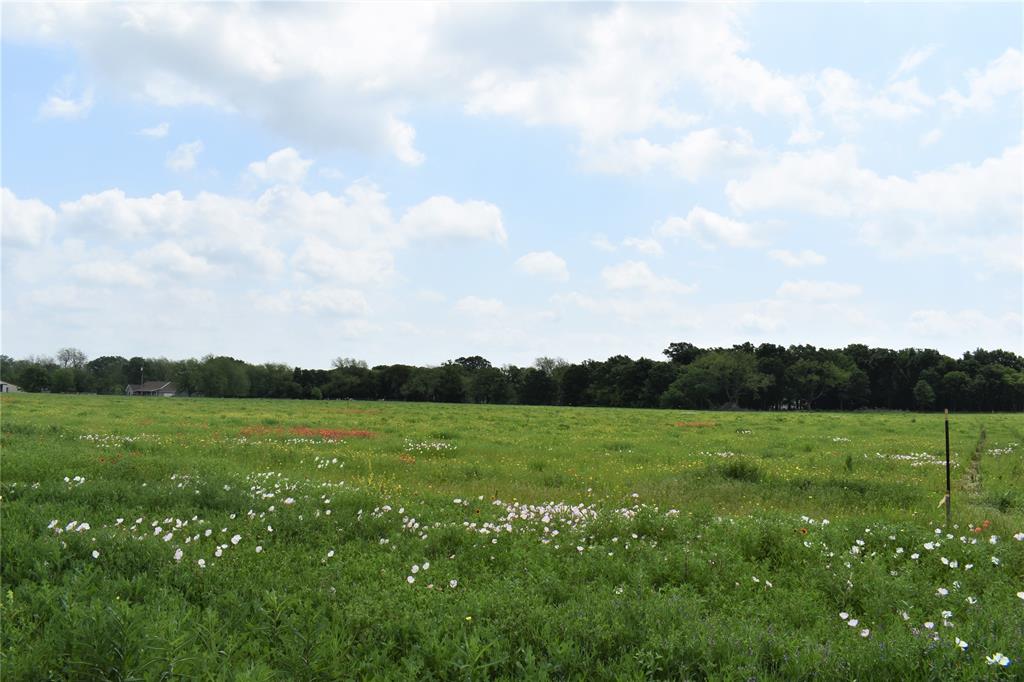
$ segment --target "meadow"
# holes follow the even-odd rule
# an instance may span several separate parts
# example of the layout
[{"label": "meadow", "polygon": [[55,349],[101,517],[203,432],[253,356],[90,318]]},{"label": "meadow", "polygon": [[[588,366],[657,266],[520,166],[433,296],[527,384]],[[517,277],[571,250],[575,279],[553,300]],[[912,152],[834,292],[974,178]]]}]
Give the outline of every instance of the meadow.
[{"label": "meadow", "polygon": [[0,664],[4,679],[588,679],[1019,679],[1024,660],[1024,414],[952,415],[953,522],[945,526],[942,414],[717,412],[365,402],[139,398],[15,394],[2,396]]}]

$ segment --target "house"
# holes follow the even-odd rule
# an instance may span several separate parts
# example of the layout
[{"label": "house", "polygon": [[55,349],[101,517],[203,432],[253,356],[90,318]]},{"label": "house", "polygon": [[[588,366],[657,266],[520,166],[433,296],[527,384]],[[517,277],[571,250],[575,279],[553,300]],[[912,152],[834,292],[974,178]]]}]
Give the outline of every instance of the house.
[{"label": "house", "polygon": [[149,396],[172,397],[178,394],[174,383],[165,381],[147,381],[142,384],[129,384],[126,388],[126,396]]},{"label": "house", "polygon": [[0,381],[0,392],[6,393],[7,392],[18,392],[22,389],[18,386],[4,381]]}]

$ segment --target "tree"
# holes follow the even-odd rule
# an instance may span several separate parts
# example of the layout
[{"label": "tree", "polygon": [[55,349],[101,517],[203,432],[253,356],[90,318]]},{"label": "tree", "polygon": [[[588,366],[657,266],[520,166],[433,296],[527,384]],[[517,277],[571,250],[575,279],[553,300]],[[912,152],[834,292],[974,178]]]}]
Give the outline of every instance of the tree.
[{"label": "tree", "polygon": [[935,392],[931,385],[926,380],[922,379],[915,384],[913,391],[914,401],[918,409],[922,411],[930,410],[934,406],[936,397]]},{"label": "tree", "polygon": [[475,371],[492,367],[491,363],[487,360],[479,355],[458,358],[453,362],[470,371]]},{"label": "tree", "polygon": [[562,358],[538,357],[535,361],[533,367],[545,373],[545,374],[549,376],[558,368],[567,365],[566,361]]},{"label": "tree", "polygon": [[701,355],[693,362],[683,367],[678,378],[669,388],[671,402],[679,402],[681,397],[684,404],[703,407],[738,407],[741,394],[756,395],[771,383],[771,378],[758,370],[756,359],[752,353],[736,351],[713,351]]},{"label": "tree", "polygon": [[808,359],[800,359],[786,370],[786,378],[787,386],[792,390],[792,397],[805,404],[808,409],[812,408],[816,402],[830,390],[837,389],[844,384],[849,376],[849,372],[845,372],[833,362]]},{"label": "tree", "polygon": [[339,356],[332,361],[332,367],[336,369],[353,368],[368,369],[367,362],[353,358]]},{"label": "tree", "polygon": [[83,352],[75,348],[66,347],[58,350],[56,357],[57,361],[61,368],[81,368],[86,364],[87,358]]},{"label": "tree", "polygon": [[556,395],[556,385],[551,376],[538,368],[532,367],[524,370],[522,382],[519,393],[519,402],[523,404],[535,405],[554,404]]},{"label": "tree", "polygon": [[705,352],[701,349],[688,342],[671,343],[663,352],[673,362],[683,365],[687,365],[696,360],[699,356]]}]

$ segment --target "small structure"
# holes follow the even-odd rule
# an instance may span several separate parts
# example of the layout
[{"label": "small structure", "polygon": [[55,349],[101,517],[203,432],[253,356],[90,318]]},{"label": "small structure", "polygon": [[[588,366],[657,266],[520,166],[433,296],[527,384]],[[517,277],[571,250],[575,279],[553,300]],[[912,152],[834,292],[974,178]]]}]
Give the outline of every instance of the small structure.
[{"label": "small structure", "polygon": [[165,381],[147,381],[142,384],[129,384],[126,388],[126,396],[149,396],[172,397],[178,394],[174,383]]},{"label": "small structure", "polygon": [[11,392],[20,392],[21,388],[18,386],[4,381],[0,381],[0,392],[4,393]]}]

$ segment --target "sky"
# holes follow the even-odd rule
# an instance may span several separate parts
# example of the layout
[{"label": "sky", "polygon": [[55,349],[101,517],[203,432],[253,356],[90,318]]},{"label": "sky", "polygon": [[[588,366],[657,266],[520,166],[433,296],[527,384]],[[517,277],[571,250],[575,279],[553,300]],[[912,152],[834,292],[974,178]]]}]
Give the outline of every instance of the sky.
[{"label": "sky", "polygon": [[620,354],[657,358],[671,341],[723,347],[741,342],[935,348],[954,356],[979,347],[1024,351],[1024,195],[1021,4],[333,4],[2,4],[2,108],[0,162],[2,217],[2,353],[19,358],[76,346],[87,354],[183,358],[209,354],[324,368],[337,356],[384,363],[438,364],[466,354],[524,366],[542,355],[578,361]]}]

